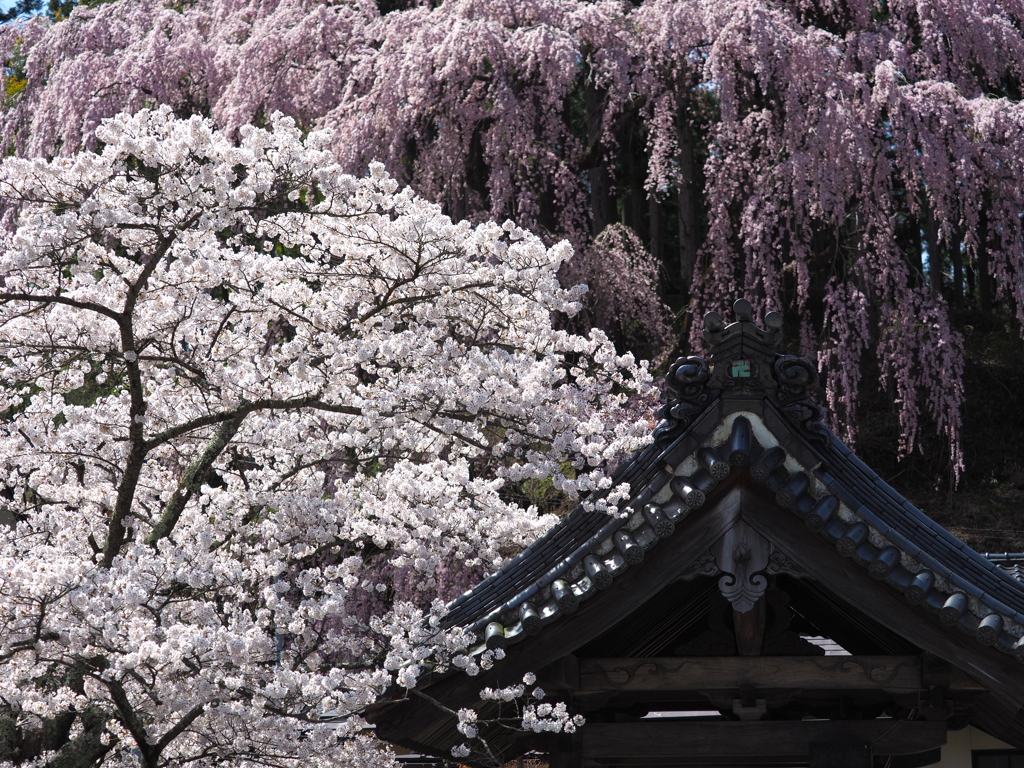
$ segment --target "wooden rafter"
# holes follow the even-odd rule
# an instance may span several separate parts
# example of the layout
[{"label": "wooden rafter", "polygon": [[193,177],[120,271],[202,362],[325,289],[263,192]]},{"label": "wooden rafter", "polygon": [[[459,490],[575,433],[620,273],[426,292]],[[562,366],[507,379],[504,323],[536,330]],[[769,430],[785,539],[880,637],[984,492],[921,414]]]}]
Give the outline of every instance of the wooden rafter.
[{"label": "wooden rafter", "polygon": [[946,723],[938,722],[878,719],[861,721],[729,722],[668,722],[646,721],[631,723],[603,723],[584,726],[581,730],[580,748],[583,758],[697,758],[709,756],[726,757],[791,757],[798,761],[808,756],[812,742],[854,741],[870,743],[874,755],[904,755],[928,751],[946,743]]},{"label": "wooden rafter", "polygon": [[[579,659],[579,690],[585,692],[606,691],[641,692],[734,690],[744,686],[753,686],[757,688],[848,691],[879,690],[896,693],[928,690],[922,682],[921,658],[913,656],[791,656],[787,657],[735,657]],[[952,668],[948,691],[985,691],[984,687],[964,672]]]}]

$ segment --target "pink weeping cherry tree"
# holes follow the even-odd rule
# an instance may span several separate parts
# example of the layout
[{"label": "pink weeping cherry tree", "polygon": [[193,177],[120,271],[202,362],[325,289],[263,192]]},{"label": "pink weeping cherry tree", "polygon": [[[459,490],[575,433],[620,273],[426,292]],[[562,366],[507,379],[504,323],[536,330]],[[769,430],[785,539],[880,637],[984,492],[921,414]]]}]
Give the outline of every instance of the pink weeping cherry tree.
[{"label": "pink weeping cherry tree", "polygon": [[[66,19],[25,18],[0,30],[6,77],[0,143],[18,155],[50,157],[96,146],[99,121],[120,111],[166,103],[180,116],[204,114],[230,134],[279,110],[305,129],[332,128],[332,153],[345,170],[356,174],[373,159],[455,217],[477,222],[512,217],[552,244],[565,237],[578,252],[570,278],[589,282],[588,314],[620,343],[652,356],[669,353],[679,332],[698,348],[699,334],[686,318],[748,294],[758,308],[783,307],[805,354],[818,354],[839,430],[854,439],[860,395],[879,378],[898,403],[903,454],[919,446],[925,429],[945,436],[955,472],[961,471],[962,339],[952,311],[966,304],[988,311],[1001,306],[1022,320],[1022,109],[1020,105],[1024,12],[1018,2],[923,3],[906,0],[649,0],[639,3],[568,0],[448,0],[442,3],[219,0],[122,0],[79,5]],[[672,330],[664,301],[685,312]]]},{"label": "pink weeping cherry tree", "polygon": [[[796,324],[803,352],[819,354],[844,435],[855,436],[857,403],[865,379],[850,371],[873,365],[899,401],[903,452],[918,445],[923,419],[945,435],[960,469],[961,339],[950,319],[950,304],[1002,302],[1021,312],[1020,151],[1021,7],[1011,2],[954,5],[865,1],[768,3],[761,0],[624,3],[532,0],[486,3],[469,0],[381,9],[368,2],[205,0],[178,5],[147,0],[80,7],[59,23],[36,19],[8,25],[0,36],[8,74],[0,140],[19,155],[51,156],[94,145],[98,121],[118,111],[162,103],[182,114],[206,114],[229,133],[278,109],[306,128],[332,127],[334,157],[353,173],[374,158],[455,216],[478,221],[512,216],[550,241],[565,237],[581,252],[571,278],[590,282],[593,314],[620,341],[654,354],[665,349],[671,335],[658,288],[692,311],[718,307],[742,291],[761,307],[784,306]],[[645,246],[624,250],[606,246],[625,237]],[[628,267],[631,280],[607,279]]]}]

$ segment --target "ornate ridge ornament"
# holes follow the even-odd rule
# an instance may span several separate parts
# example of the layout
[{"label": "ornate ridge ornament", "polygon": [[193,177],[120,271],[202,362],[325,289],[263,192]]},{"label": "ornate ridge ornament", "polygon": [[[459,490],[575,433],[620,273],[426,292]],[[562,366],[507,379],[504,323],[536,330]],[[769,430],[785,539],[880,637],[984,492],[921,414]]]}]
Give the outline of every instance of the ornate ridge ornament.
[{"label": "ornate ridge ornament", "polygon": [[698,356],[681,357],[672,364],[665,381],[668,388],[667,402],[657,412],[662,419],[654,434],[656,445],[665,446],[681,434],[718,398],[754,398],[761,396],[771,401],[799,430],[806,439],[818,448],[824,448],[831,438],[821,424],[823,410],[809,398],[818,383],[818,372],[807,358],[775,352],[782,340],[782,314],[773,310],[764,315],[764,329],[754,322],[751,304],[747,299],[738,299],[732,307],[737,320],[727,325],[719,312],[710,312],[705,315],[703,336],[709,347],[709,362]]},{"label": "ornate ridge ornament", "polygon": [[718,575],[720,571],[714,554],[709,551],[705,551],[700,557],[695,560],[680,573],[679,579],[683,581],[691,581],[701,576],[713,576]]}]

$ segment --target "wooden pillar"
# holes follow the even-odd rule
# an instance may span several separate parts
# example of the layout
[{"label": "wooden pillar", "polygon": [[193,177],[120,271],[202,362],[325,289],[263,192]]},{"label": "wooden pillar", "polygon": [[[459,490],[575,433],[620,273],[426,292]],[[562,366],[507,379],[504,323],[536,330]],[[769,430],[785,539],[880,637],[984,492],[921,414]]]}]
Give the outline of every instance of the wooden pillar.
[{"label": "wooden pillar", "polygon": [[809,768],[872,768],[872,751],[870,742],[836,741],[811,742],[809,751],[810,757]]},{"label": "wooden pillar", "polygon": [[755,603],[753,608],[746,612],[733,611],[734,626],[739,656],[760,656],[765,630],[766,608],[765,596],[761,595]]}]

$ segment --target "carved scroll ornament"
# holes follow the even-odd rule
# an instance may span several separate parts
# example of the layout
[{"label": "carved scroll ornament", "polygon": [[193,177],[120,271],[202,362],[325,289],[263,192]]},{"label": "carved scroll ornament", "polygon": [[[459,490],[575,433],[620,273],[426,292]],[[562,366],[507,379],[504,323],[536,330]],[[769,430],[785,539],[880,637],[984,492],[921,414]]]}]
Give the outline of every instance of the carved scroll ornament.
[{"label": "carved scroll ornament", "polygon": [[734,305],[735,322],[727,324],[719,312],[708,312],[704,319],[704,337],[709,349],[709,359],[694,356],[680,357],[672,364],[665,379],[667,402],[657,411],[662,420],[654,432],[655,444],[665,447],[680,435],[724,392],[748,392],[751,397],[766,396],[775,404],[806,439],[820,448],[828,444],[832,436],[821,424],[823,410],[811,399],[818,382],[816,366],[805,358],[776,352],[782,340],[782,314],[771,311],[764,316],[764,329],[755,324],[750,302],[740,298]]},{"label": "carved scroll ornament", "polygon": [[770,543],[742,521],[738,522],[710,548],[718,567],[724,574],[719,581],[719,588],[722,594],[732,605],[736,612],[745,613],[751,610],[767,588],[769,582],[763,572],[768,568],[772,547]]}]

